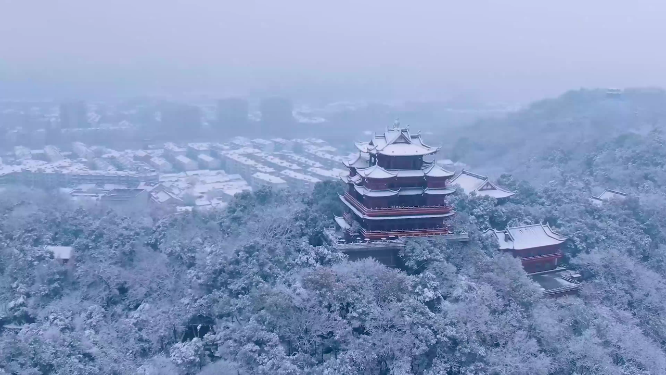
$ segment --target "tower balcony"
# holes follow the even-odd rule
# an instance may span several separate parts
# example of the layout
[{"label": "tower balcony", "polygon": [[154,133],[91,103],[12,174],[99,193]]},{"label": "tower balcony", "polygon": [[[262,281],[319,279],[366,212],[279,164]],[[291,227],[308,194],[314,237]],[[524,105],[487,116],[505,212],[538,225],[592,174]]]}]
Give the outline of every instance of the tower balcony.
[{"label": "tower balcony", "polygon": [[365,239],[374,240],[388,239],[402,237],[418,237],[441,236],[451,236],[454,234],[447,228],[425,229],[403,230],[370,231],[363,228],[361,228],[360,233]]},{"label": "tower balcony", "polygon": [[360,212],[365,215],[371,217],[407,216],[430,215],[441,215],[453,213],[452,207],[448,206],[431,206],[409,207],[398,207],[376,208],[368,208],[366,207],[356,199],[348,193],[345,193],[342,198]]}]

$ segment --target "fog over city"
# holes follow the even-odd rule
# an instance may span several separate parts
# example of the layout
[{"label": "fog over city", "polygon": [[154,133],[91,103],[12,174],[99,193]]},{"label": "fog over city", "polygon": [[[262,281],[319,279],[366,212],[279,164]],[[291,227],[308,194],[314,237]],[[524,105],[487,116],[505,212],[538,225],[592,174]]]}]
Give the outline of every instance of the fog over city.
[{"label": "fog over city", "polygon": [[27,97],[104,96],[153,93],[177,95],[186,92],[240,95],[262,94],[287,95],[299,100],[430,100],[462,94],[492,102],[525,102],[580,87],[616,87],[666,85],[666,54],[660,46],[663,41],[665,4],[652,0],[625,1],[609,0],[536,2],[527,0],[497,1],[342,1],[328,2],[304,1],[188,1],[160,0],[91,2],[86,0],[30,1],[1,0],[0,5],[0,96],[19,94]]},{"label": "fog over city", "polygon": [[665,3],[654,1],[350,1],[0,0],[0,375],[572,375],[666,375],[666,92]]}]

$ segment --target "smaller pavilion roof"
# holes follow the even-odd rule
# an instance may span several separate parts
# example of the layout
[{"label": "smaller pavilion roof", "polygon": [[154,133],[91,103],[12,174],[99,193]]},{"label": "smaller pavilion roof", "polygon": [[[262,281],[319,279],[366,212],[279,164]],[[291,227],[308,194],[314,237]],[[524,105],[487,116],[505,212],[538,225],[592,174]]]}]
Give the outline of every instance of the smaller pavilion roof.
[{"label": "smaller pavilion roof", "polygon": [[366,178],[377,179],[384,179],[393,178],[397,176],[396,174],[389,172],[385,169],[378,165],[374,165],[367,168],[362,169],[358,169],[357,172],[362,176]]},{"label": "smaller pavilion roof", "polygon": [[353,168],[368,168],[370,165],[369,159],[366,154],[360,152],[353,158],[351,158],[347,160],[344,160],[343,163],[346,167]]},{"label": "smaller pavilion roof", "polygon": [[500,250],[520,250],[529,249],[547,246],[558,245],[564,242],[567,238],[553,231],[549,225],[539,224],[526,225],[515,227],[510,227],[502,231],[494,230],[490,230],[496,237],[498,241]]},{"label": "smaller pavilion roof", "polygon": [[354,185],[355,190],[360,194],[364,196],[375,197],[385,197],[394,196],[399,194],[399,190],[392,190],[388,189],[384,190],[373,190],[369,189],[364,186]]},{"label": "smaller pavilion roof", "polygon": [[430,177],[449,177],[454,176],[455,173],[447,170],[443,168],[436,163],[433,163],[425,172],[425,176]]}]

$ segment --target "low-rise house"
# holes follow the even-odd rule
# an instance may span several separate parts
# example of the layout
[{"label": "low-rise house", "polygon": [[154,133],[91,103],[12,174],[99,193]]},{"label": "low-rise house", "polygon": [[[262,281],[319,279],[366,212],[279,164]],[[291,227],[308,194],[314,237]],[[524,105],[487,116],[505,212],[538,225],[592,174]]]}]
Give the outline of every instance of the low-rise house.
[{"label": "low-rise house", "polygon": [[619,191],[606,189],[603,193],[596,196],[590,198],[592,203],[596,205],[601,205],[605,202],[616,201],[622,201],[627,198],[627,194]]},{"label": "low-rise house", "polygon": [[54,259],[63,263],[68,263],[73,261],[73,256],[74,254],[73,247],[69,246],[45,246],[45,249],[52,254]]}]

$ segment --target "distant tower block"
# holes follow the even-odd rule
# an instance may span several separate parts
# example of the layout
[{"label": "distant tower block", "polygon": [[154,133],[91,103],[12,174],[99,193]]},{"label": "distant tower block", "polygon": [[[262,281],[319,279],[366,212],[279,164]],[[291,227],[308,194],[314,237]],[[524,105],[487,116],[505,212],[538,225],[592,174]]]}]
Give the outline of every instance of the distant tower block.
[{"label": "distant tower block", "polygon": [[81,101],[77,101],[75,102],[61,103],[59,110],[60,128],[82,128],[89,127],[87,116],[87,111],[85,102]]},{"label": "distant tower block", "polygon": [[248,125],[249,106],[247,100],[240,98],[227,98],[218,101],[217,108],[217,118],[220,129],[240,134],[243,132],[243,127]]}]

